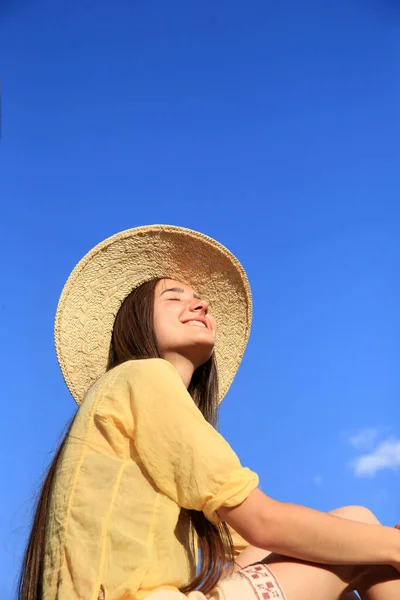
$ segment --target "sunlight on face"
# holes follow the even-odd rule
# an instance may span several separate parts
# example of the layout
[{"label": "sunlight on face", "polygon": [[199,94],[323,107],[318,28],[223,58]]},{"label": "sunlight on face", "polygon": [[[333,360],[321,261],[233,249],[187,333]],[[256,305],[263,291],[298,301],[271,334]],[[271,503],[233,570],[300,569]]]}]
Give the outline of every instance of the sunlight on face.
[{"label": "sunlight on face", "polygon": [[178,281],[170,279],[163,279],[157,283],[155,291],[154,306],[154,327],[157,343],[162,357],[166,358],[172,354],[180,354],[189,359],[198,366],[205,363],[210,357],[214,349],[216,333],[216,321],[208,311],[208,303],[203,299],[190,287]]}]

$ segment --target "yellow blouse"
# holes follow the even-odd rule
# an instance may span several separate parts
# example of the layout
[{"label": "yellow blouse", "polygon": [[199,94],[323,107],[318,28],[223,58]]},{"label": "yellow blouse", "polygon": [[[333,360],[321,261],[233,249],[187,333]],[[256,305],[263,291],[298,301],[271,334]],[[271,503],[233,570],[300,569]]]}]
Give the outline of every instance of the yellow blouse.
[{"label": "yellow blouse", "polygon": [[[223,437],[206,421],[189,394],[175,368],[162,358],[126,362],[102,376],[89,391],[78,411],[56,475],[46,529],[46,548],[43,587],[43,600],[96,600],[102,585],[106,600],[141,600],[158,588],[175,590],[188,583],[196,571],[197,551],[189,546],[188,522],[180,507],[202,511],[213,524],[220,522],[216,512],[220,506],[237,506],[258,486],[258,475],[242,465],[237,456]],[[237,536],[238,543],[245,542]]]}]

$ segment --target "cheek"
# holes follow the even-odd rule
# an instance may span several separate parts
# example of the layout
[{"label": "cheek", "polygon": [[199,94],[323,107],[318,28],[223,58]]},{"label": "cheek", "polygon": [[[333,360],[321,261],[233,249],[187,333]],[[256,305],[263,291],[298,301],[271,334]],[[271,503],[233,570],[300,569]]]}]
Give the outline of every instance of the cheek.
[{"label": "cheek", "polygon": [[162,341],[165,319],[160,310],[157,310],[157,308],[155,308],[153,318],[153,324],[155,336],[158,342]]},{"label": "cheek", "polygon": [[165,328],[167,319],[166,321],[165,315],[157,313],[156,314],[155,312],[153,321],[154,325],[154,329],[156,336],[157,337],[161,337]]},{"label": "cheek", "polygon": [[177,307],[165,307],[161,310],[155,310],[153,319],[154,329],[155,334],[157,341],[161,343],[171,336],[171,334],[174,332],[176,336],[176,331],[178,323]]},{"label": "cheek", "polygon": [[157,319],[155,316],[154,323],[154,331],[157,345],[159,350],[161,354],[168,349],[169,345],[170,334],[168,332],[168,328],[165,323],[165,321],[161,319]]}]

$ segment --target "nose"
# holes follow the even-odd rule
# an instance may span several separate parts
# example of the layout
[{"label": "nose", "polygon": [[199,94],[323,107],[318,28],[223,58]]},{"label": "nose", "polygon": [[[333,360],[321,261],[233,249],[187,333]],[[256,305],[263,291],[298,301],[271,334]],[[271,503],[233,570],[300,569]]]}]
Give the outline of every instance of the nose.
[{"label": "nose", "polygon": [[193,300],[190,307],[190,311],[203,312],[205,316],[206,315],[207,315],[209,308],[208,302],[206,300],[194,299]]}]

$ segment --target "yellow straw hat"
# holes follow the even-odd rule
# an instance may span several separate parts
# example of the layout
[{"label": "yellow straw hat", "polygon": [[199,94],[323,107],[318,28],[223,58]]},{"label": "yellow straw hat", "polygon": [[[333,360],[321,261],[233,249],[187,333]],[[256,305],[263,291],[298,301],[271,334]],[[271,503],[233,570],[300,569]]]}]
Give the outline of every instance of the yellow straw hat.
[{"label": "yellow straw hat", "polygon": [[217,320],[217,333],[215,353],[218,370],[220,395],[219,402],[223,399],[233,380],[243,356],[250,332],[252,312],[252,301],[249,283],[243,267],[230,251],[213,239],[201,233],[181,227],[168,225],[151,225],[126,230],[111,236],[97,245],[84,256],[72,271],[61,293],[55,317],[55,344],[57,356],[64,379],[74,399],[79,405],[92,384],[105,373],[115,317],[123,301],[130,292],[143,283],[155,278],[164,277],[179,280],[193,288],[210,304],[210,312]]}]

